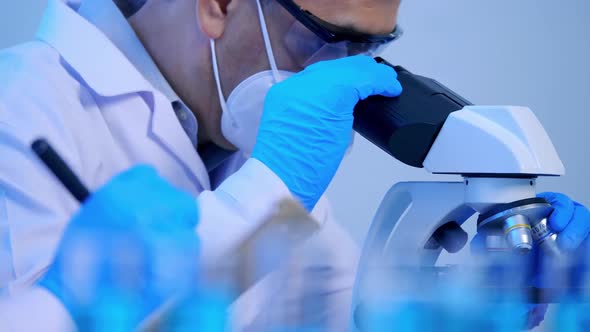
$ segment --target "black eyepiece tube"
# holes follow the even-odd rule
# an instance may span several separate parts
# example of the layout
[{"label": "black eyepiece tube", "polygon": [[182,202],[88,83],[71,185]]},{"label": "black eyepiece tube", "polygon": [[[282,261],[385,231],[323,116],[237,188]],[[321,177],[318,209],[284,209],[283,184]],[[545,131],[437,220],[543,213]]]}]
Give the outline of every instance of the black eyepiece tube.
[{"label": "black eyepiece tube", "polygon": [[87,199],[90,194],[88,190],[76,175],[66,163],[45,139],[37,139],[31,144],[31,148],[35,153],[63,185],[81,204]]},{"label": "black eyepiece tube", "polygon": [[398,74],[398,79],[402,85],[403,89],[401,96],[394,98],[379,96],[370,97],[358,103],[354,111],[354,130],[371,142],[400,161],[408,165],[421,168],[426,157],[439,132],[450,113],[472,104],[436,81],[426,77],[415,75],[400,66],[394,66],[379,57],[376,61],[393,67]]}]

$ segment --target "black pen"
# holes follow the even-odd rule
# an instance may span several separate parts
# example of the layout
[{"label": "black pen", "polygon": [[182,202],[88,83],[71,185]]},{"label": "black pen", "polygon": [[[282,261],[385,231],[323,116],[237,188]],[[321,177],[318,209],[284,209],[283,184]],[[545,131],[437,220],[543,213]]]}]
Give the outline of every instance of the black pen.
[{"label": "black pen", "polygon": [[89,191],[74,172],[45,139],[40,138],[36,140],[31,144],[31,148],[40,159],[56,177],[69,192],[82,204],[90,195]]}]

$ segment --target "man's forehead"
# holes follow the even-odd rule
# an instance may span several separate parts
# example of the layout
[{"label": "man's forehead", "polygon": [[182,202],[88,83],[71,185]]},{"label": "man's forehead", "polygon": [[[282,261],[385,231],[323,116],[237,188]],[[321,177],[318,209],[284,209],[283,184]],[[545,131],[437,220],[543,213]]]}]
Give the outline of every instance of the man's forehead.
[{"label": "man's forehead", "polygon": [[399,8],[400,0],[293,0],[302,8],[309,11],[321,19],[340,26],[353,28],[356,30],[368,33],[379,34],[391,32],[397,23],[397,13]]}]

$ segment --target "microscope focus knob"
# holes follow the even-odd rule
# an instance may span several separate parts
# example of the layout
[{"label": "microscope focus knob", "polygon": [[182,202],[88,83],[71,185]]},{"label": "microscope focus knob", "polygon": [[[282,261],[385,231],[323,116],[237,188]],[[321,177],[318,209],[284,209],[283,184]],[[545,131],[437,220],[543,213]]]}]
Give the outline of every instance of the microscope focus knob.
[{"label": "microscope focus knob", "polygon": [[450,222],[443,225],[436,230],[432,236],[431,240],[433,240],[441,247],[450,253],[455,253],[459,251],[464,247],[468,240],[468,235],[456,222]]}]

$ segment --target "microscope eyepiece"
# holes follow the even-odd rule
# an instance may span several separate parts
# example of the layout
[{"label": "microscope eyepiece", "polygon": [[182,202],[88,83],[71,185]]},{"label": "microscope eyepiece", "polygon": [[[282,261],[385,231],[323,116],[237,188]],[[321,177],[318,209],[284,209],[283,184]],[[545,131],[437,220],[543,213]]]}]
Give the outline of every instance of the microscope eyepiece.
[{"label": "microscope eyepiece", "polygon": [[358,103],[354,111],[354,130],[381,149],[403,163],[422,169],[424,161],[443,125],[451,113],[462,109],[471,103],[433,79],[414,74],[400,66],[394,66],[381,58],[376,58],[377,62],[393,67],[397,73],[397,78],[402,85],[403,91],[399,97],[372,96]]}]

